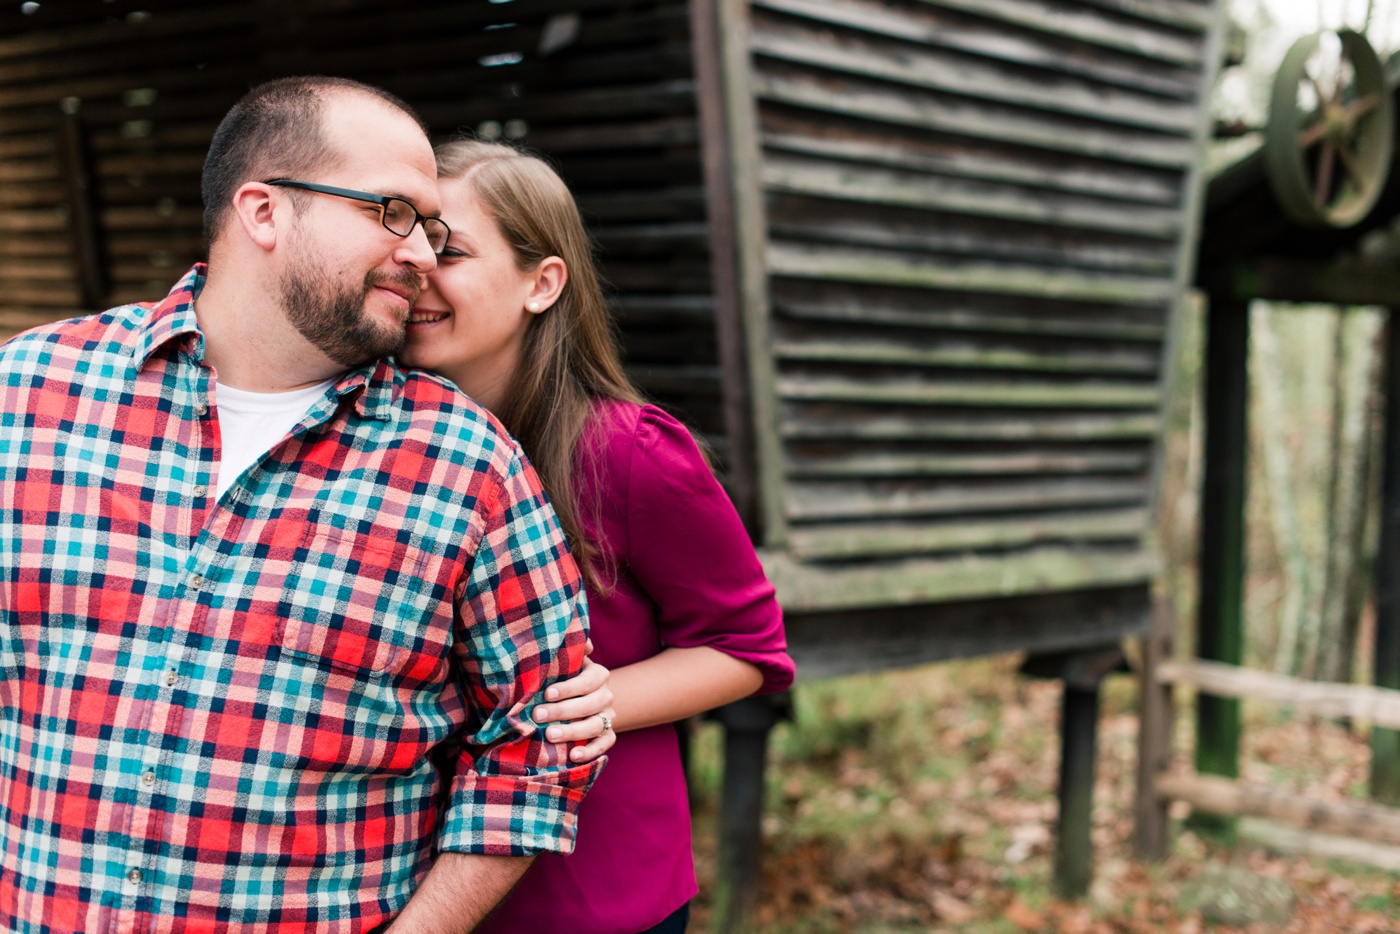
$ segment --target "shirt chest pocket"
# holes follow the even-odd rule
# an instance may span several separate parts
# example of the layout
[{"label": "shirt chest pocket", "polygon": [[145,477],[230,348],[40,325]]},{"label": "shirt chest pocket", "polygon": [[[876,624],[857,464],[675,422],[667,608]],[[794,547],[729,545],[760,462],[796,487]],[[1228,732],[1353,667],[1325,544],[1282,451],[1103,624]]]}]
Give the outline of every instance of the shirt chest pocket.
[{"label": "shirt chest pocket", "polygon": [[277,610],[282,628],[277,640],[282,649],[346,673],[362,676],[378,676],[396,671],[412,649],[429,614],[425,611],[427,586],[421,576],[428,556],[422,551],[392,540],[378,539],[332,528],[310,528],[298,553],[304,555],[286,581]]}]

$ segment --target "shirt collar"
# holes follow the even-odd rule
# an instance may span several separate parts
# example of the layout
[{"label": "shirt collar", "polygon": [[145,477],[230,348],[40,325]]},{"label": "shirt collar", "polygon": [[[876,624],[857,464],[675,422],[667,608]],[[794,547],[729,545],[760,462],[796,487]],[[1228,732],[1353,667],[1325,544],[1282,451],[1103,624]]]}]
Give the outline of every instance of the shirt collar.
[{"label": "shirt collar", "polygon": [[203,336],[195,319],[194,302],[205,281],[208,266],[201,263],[193,266],[175,285],[164,299],[156,305],[136,334],[132,349],[132,354],[138,368],[142,368],[157,350],[178,338],[194,337],[191,351],[198,360],[203,358]]},{"label": "shirt collar", "polygon": [[[194,303],[207,278],[207,264],[197,263],[179,280],[164,299],[156,305],[142,327],[137,331],[132,351],[137,367],[141,369],[157,350],[174,341],[183,338],[191,341],[189,349],[195,359],[203,360],[204,340],[195,315]],[[381,358],[361,365],[343,374],[336,382],[334,393],[339,398],[356,392],[355,409],[361,417],[388,421],[397,395],[400,374],[392,360]]]},{"label": "shirt collar", "polygon": [[338,380],[334,391],[339,398],[354,392],[358,393],[354,401],[356,412],[360,417],[384,421],[391,420],[392,408],[397,397],[400,373],[390,359],[379,358],[346,373]]}]

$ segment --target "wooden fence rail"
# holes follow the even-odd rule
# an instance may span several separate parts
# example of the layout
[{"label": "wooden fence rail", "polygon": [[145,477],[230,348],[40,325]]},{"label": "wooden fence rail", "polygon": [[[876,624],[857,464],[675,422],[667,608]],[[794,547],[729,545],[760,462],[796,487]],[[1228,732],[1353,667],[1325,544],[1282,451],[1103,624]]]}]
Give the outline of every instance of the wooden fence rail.
[{"label": "wooden fence rail", "polygon": [[1163,773],[1156,778],[1156,793],[1163,799],[1185,801],[1193,806],[1214,814],[1256,817],[1279,821],[1312,831],[1389,844],[1400,844],[1400,809],[1361,802],[1327,802],[1301,794],[1277,790],[1272,787],[1205,775]]},{"label": "wooden fence rail", "polygon": [[1166,661],[1159,664],[1155,679],[1162,684],[1184,683],[1193,685],[1202,692],[1217,696],[1260,700],[1290,708],[1296,712],[1325,717],[1349,718],[1368,722],[1375,726],[1400,730],[1400,690],[1348,684],[1314,682],[1216,662],[1198,660],[1190,662]]},{"label": "wooden fence rail", "polygon": [[1170,658],[1170,612],[1159,611],[1155,627],[1144,647],[1144,698],[1139,769],[1139,797],[1136,807],[1136,847],[1140,856],[1157,860],[1167,855],[1167,802],[1184,801],[1196,809],[1216,815],[1265,818],[1306,830],[1389,845],[1400,845],[1400,809],[1367,802],[1326,802],[1310,795],[1208,774],[1171,772],[1172,685],[1190,684],[1203,694],[1223,698],[1249,699],[1274,704],[1302,714],[1363,720],[1378,728],[1400,729],[1400,690],[1358,685],[1309,681],[1207,660],[1180,661]]}]

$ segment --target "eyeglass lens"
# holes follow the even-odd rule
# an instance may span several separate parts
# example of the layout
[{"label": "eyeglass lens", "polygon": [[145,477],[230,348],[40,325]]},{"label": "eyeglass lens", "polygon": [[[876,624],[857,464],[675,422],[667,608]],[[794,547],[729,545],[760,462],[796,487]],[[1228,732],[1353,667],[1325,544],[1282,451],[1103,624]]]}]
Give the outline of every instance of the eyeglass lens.
[{"label": "eyeglass lens", "polygon": [[383,204],[383,222],[385,227],[397,235],[406,237],[410,235],[415,224],[421,219],[424,231],[431,247],[437,253],[443,248],[450,233],[444,222],[436,218],[421,217],[412,205],[400,199],[390,198]]}]

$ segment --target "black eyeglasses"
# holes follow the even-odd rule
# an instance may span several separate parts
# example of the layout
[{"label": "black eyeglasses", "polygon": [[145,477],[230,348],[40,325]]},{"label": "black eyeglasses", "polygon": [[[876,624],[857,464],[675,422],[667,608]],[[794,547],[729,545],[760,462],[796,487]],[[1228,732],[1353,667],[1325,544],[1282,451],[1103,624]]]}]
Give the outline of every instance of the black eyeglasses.
[{"label": "black eyeglasses", "polygon": [[285,179],[273,179],[266,184],[312,191],[379,205],[381,223],[389,231],[400,237],[408,237],[420,222],[431,248],[435,254],[442,253],[450,236],[450,229],[440,218],[423,216],[410,202],[399,198],[332,186]]}]

